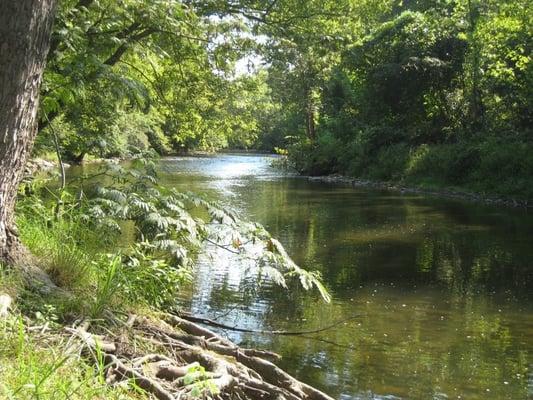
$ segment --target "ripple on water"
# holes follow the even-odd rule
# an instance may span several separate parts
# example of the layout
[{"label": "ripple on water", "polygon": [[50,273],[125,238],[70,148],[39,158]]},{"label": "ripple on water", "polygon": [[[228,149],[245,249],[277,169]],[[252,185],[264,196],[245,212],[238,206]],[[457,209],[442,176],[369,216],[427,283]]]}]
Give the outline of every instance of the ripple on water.
[{"label": "ripple on water", "polygon": [[295,285],[287,291],[277,290],[267,279],[257,288],[253,267],[212,248],[205,248],[212,257],[202,256],[192,285],[179,300],[194,312],[228,324],[254,329],[313,329],[358,313],[361,317],[331,330],[304,338],[225,332],[230,338],[250,346],[266,347],[283,355],[281,365],[298,377],[342,399],[525,399],[533,396],[533,248],[530,243],[533,232],[533,216],[518,210],[508,210],[450,200],[338,186],[283,176],[269,166],[271,158],[262,156],[224,155],[212,158],[177,158],[162,161],[162,182],[167,185],[199,192],[237,208],[241,216],[257,219],[279,238],[295,261],[306,268],[320,270],[335,300],[326,306],[313,294],[305,293]]}]

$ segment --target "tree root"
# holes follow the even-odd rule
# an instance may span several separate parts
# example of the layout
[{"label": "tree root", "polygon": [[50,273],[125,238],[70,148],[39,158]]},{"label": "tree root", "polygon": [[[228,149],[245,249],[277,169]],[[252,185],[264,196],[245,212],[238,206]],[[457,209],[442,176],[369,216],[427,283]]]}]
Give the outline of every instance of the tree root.
[{"label": "tree root", "polygon": [[[143,344],[133,350],[122,351],[129,346],[125,343],[117,343],[118,338],[124,338],[127,334],[117,335],[113,341],[108,339],[103,335],[88,332],[89,324],[85,323],[76,327],[64,329],[71,337],[93,353],[99,353],[105,361],[106,382],[111,385],[117,384],[121,381],[130,380],[159,400],[183,400],[195,398],[213,398],[219,400],[233,399],[244,400],[248,399],[297,400],[332,400],[332,398],[312,387],[297,380],[265,358],[274,359],[280,358],[277,354],[266,351],[242,348],[215,333],[196,324],[173,315],[163,314],[163,320],[152,320],[142,317],[129,318],[127,323],[122,322],[123,329],[127,329],[131,339]],[[150,347],[149,352],[138,351],[141,347],[145,350]]]},{"label": "tree root", "polygon": [[112,377],[117,374],[123,378],[133,379],[137,385],[146,391],[154,395],[161,400],[175,400],[175,397],[160,384],[157,380],[149,378],[136,370],[134,368],[128,367],[113,354],[106,354],[105,357],[108,370],[108,381],[113,381]]},{"label": "tree root", "polygon": [[[264,380],[286,389],[305,399],[316,400],[322,400],[331,398],[318,390],[308,385],[297,380],[273,363],[262,358],[246,352],[247,350],[241,351],[238,347],[232,355],[239,362],[261,375]],[[178,327],[191,334],[197,334],[199,328],[208,332],[211,338],[217,339],[220,341],[228,341],[218,335],[189,321],[183,319],[173,315],[169,315],[168,318],[173,325]]]}]

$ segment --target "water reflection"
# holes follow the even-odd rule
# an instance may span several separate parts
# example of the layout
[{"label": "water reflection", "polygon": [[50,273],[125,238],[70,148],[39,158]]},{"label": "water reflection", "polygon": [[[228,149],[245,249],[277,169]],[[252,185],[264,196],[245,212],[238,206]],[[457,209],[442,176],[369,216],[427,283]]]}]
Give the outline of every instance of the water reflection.
[{"label": "water reflection", "polygon": [[320,270],[334,297],[332,304],[325,306],[315,294],[304,293],[296,284],[285,292],[264,281],[259,288],[240,262],[221,250],[209,249],[211,256],[202,256],[194,283],[180,301],[196,313],[242,327],[296,330],[314,328],[351,316],[358,316],[335,329],[304,337],[288,337],[226,332],[229,337],[245,344],[266,347],[283,354],[282,366],[300,378],[342,399],[533,399],[533,249],[531,245],[533,217],[524,211],[500,209],[416,195],[365,190],[308,181],[297,177],[284,177],[269,167],[270,158],[259,156],[226,155],[212,158],[168,158],[161,162],[162,179],[165,185],[201,192],[237,208],[242,215],[262,223],[282,242],[296,262],[308,268]]}]

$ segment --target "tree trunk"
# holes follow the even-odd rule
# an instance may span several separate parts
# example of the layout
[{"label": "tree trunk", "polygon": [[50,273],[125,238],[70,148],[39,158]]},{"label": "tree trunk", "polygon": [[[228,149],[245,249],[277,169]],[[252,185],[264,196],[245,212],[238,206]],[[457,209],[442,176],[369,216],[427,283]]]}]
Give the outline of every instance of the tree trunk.
[{"label": "tree trunk", "polygon": [[315,118],[314,108],[309,108],[307,111],[307,134],[309,138],[311,141],[315,141],[316,137]]},{"label": "tree trunk", "polygon": [[481,75],[480,76],[481,64],[480,44],[475,34],[480,16],[480,4],[476,1],[474,5],[471,0],[468,0],[468,19],[469,23],[468,40],[469,49],[471,60],[471,77],[470,110],[471,127],[474,129],[478,129],[483,125],[484,112],[484,108],[482,95],[480,87]]},{"label": "tree trunk", "polygon": [[306,132],[309,139],[314,142],[316,138],[316,129],[315,120],[316,106],[314,101],[313,94],[312,90],[309,90],[307,95],[306,114]]},{"label": "tree trunk", "polygon": [[14,221],[14,209],[18,186],[22,178],[26,161],[31,151],[36,133],[39,92],[51,35],[51,29],[55,12],[56,0],[0,0],[0,262],[14,265],[26,263],[27,253],[19,241]]}]

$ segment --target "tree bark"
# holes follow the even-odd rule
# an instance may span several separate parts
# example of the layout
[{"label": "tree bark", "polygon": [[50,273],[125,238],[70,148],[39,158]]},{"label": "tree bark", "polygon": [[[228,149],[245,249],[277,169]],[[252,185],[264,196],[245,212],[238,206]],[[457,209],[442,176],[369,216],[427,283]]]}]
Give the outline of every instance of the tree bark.
[{"label": "tree bark", "polygon": [[471,0],[468,0],[468,17],[469,25],[468,42],[471,60],[471,77],[470,110],[471,128],[478,129],[483,125],[484,111],[483,99],[480,86],[481,76],[480,72],[481,68],[481,60],[479,40],[475,35],[479,18],[480,18],[480,6],[478,2],[473,3]]},{"label": "tree bark", "polygon": [[314,142],[316,138],[315,119],[314,108],[313,110],[312,105],[311,105],[309,109],[307,111],[307,134],[310,140]]},{"label": "tree bark", "polygon": [[310,140],[314,142],[316,138],[316,133],[315,116],[316,108],[313,97],[312,91],[310,91],[307,97],[306,114],[306,129],[307,135]]},{"label": "tree bark", "polygon": [[10,265],[18,265],[26,262],[27,253],[19,240],[14,221],[14,209],[18,187],[23,175],[25,164],[31,151],[37,130],[37,116],[39,100],[39,92],[47,54],[49,49],[52,27],[57,0],[0,0],[0,263],[6,263]]}]

